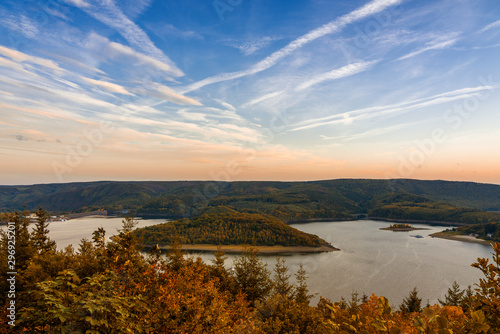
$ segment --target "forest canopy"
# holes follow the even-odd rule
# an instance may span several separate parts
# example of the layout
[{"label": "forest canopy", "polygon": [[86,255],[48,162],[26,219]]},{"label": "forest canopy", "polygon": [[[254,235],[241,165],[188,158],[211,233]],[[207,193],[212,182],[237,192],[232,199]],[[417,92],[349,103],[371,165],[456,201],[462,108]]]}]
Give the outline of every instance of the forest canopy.
[{"label": "forest canopy", "polygon": [[133,233],[147,245],[170,245],[176,240],[181,244],[241,245],[264,246],[305,246],[309,247],[332,246],[328,243],[315,235],[305,233],[287,225],[275,217],[253,213],[243,213],[224,207],[216,207],[201,215],[193,218],[188,218],[162,224],[150,226],[138,229]]}]

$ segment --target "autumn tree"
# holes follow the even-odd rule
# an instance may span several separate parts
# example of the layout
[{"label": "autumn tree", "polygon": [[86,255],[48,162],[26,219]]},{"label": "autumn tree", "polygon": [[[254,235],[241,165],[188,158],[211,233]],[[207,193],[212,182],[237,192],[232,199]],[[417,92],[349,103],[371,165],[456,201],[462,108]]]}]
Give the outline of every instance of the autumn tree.
[{"label": "autumn tree", "polygon": [[481,278],[476,290],[478,309],[482,311],[486,317],[487,323],[493,328],[500,328],[500,244],[496,243],[492,244],[494,252],[492,253],[493,257],[491,264],[488,259],[482,258],[478,258],[476,262],[471,265],[480,270],[483,274],[485,278]]}]

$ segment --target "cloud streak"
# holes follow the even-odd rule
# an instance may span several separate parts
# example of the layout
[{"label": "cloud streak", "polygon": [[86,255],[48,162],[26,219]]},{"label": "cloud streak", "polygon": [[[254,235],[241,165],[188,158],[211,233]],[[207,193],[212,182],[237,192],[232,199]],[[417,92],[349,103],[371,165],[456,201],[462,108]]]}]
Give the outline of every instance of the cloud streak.
[{"label": "cloud streak", "polygon": [[423,53],[431,50],[444,49],[449,47],[455,44],[458,40],[458,38],[452,38],[447,40],[441,41],[437,41],[429,45],[409,53],[397,59],[398,60],[402,60],[414,57]]},{"label": "cloud streak", "polygon": [[268,69],[277,64],[280,60],[294,52],[305,45],[323,36],[337,32],[349,24],[385,10],[402,2],[402,0],[373,0],[367,4],[320,27],[296,39],[283,48],[275,52],[263,60],[257,63],[248,69],[243,71],[229,73],[225,73],[210,77],[194,83],[186,87],[183,93],[199,89],[207,85],[243,77],[258,73]]},{"label": "cloud streak", "polygon": [[61,71],[65,71],[56,64],[56,63],[51,60],[46,59],[28,55],[19,51],[2,46],[0,46],[0,55],[7,57],[11,59],[16,62],[25,63],[23,62],[39,65],[53,70],[63,72]]},{"label": "cloud streak", "polygon": [[490,86],[479,86],[477,87],[470,87],[433,95],[425,98],[417,99],[396,104],[381,106],[377,106],[366,108],[353,110],[330,116],[303,121],[291,126],[289,131],[297,131],[315,128],[326,125],[341,124],[347,124],[346,119],[350,120],[348,124],[355,120],[374,118],[378,116],[384,116],[390,114],[406,112],[417,109],[467,98],[472,96],[476,96],[479,92],[494,89]]},{"label": "cloud streak", "polygon": [[160,84],[156,84],[154,88],[150,90],[139,89],[138,92],[147,95],[160,99],[180,105],[187,105],[200,106],[203,104],[198,101],[192,98],[190,98],[178,93],[172,89],[166,86]]},{"label": "cloud streak", "polygon": [[169,68],[170,74],[176,77],[185,75],[161,50],[157,48],[146,33],[123,13],[113,0],[93,0],[89,1],[77,0],[67,0],[67,2],[78,7],[90,16],[114,29],[121,35],[132,45],[151,57],[162,63]]},{"label": "cloud streak", "polygon": [[489,24],[485,27],[479,31],[481,33],[489,30],[492,29],[500,27],[500,20],[498,20],[494,22],[490,24]]},{"label": "cloud streak", "polygon": [[135,65],[147,65],[166,74],[174,76],[178,74],[175,67],[172,66],[153,57],[136,51],[130,47],[116,42],[113,42],[102,36],[92,32],[88,37],[86,46],[95,50],[99,50],[102,52],[102,56],[112,58],[121,57],[126,57],[135,61]]},{"label": "cloud streak", "polygon": [[92,85],[94,85],[107,91],[113,93],[117,93],[127,95],[133,95],[133,94],[129,92],[123,87],[117,84],[116,84],[109,82],[100,80],[96,80],[88,78],[83,78],[83,80]]},{"label": "cloud streak", "polygon": [[360,73],[369,69],[374,65],[380,61],[376,60],[372,61],[361,62],[349,64],[337,69],[318,75],[307,81],[303,83],[296,88],[296,91],[304,90],[312,86],[325,81],[340,79]]}]

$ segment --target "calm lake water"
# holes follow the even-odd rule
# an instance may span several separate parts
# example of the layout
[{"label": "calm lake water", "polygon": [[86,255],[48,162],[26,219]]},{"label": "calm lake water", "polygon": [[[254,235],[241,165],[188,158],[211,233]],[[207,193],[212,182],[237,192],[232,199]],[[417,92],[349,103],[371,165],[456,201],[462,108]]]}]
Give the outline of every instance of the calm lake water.
[{"label": "calm lake water", "polygon": [[[337,252],[314,254],[296,254],[284,256],[290,269],[295,272],[302,262],[309,275],[308,284],[312,293],[316,293],[333,301],[338,301],[342,297],[350,297],[351,292],[382,295],[388,298],[392,305],[399,305],[413,287],[417,287],[424,304],[428,299],[431,304],[437,302],[437,298],[442,298],[455,279],[464,288],[477,282],[482,275],[480,271],[470,266],[479,257],[491,257],[491,246],[427,237],[432,233],[442,231],[445,227],[423,225],[415,224],[415,227],[422,227],[430,229],[408,232],[395,232],[378,230],[382,227],[387,227],[389,223],[377,221],[361,220],[349,222],[325,222],[292,225],[303,232],[316,234],[342,250]],[[122,218],[85,218],[59,222],[50,223],[50,237],[57,242],[59,250],[72,243],[76,249],[82,237],[91,239],[93,231],[102,226],[106,229],[108,237],[116,233],[121,227]],[[163,219],[139,220],[139,227],[164,223]],[[262,257],[272,271],[276,256],[269,255]],[[213,257],[210,253],[191,255],[198,256],[209,262]],[[227,265],[231,266],[235,256],[228,257]],[[425,238],[415,238],[410,236],[420,234]],[[316,296],[314,303],[318,300]]]}]

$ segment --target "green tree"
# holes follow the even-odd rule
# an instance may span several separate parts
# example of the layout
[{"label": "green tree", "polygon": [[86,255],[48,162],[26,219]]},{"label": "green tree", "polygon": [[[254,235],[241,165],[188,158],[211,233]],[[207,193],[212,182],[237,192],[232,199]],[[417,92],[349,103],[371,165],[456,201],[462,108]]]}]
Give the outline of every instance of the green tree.
[{"label": "green tree", "polygon": [[296,281],[296,286],[295,284],[293,295],[298,304],[305,305],[309,305],[310,299],[315,295],[310,295],[308,289],[307,280],[308,276],[301,263],[298,270],[295,275]]},{"label": "green tree", "polygon": [[49,235],[49,230],[48,228],[49,224],[48,220],[49,216],[47,212],[40,207],[38,208],[37,215],[38,217],[33,230],[31,233],[31,238],[33,245],[37,253],[41,255],[48,252],[56,250],[56,242],[50,239]]},{"label": "green tree", "polygon": [[461,290],[459,284],[455,281],[454,281],[451,288],[448,288],[447,295],[446,293],[444,301],[439,299],[438,298],[439,303],[443,306],[462,306],[465,292],[465,290]]},{"label": "green tree", "polygon": [[291,275],[284,259],[280,257],[278,257],[275,264],[274,273],[274,277],[272,282],[272,286],[273,294],[278,294],[284,297],[288,297],[291,295],[293,286],[291,285],[289,280]]},{"label": "green tree", "polygon": [[258,250],[251,248],[247,248],[241,257],[240,257],[234,261],[234,268],[233,275],[236,289],[244,293],[248,301],[253,305],[260,300],[264,300],[272,288],[269,271],[263,261],[258,256]]},{"label": "green tree", "polygon": [[418,297],[418,292],[416,287],[414,287],[407,298],[405,298],[400,306],[400,310],[404,313],[422,312],[422,309],[421,305],[422,299]]}]

